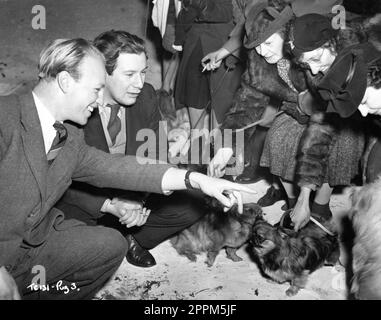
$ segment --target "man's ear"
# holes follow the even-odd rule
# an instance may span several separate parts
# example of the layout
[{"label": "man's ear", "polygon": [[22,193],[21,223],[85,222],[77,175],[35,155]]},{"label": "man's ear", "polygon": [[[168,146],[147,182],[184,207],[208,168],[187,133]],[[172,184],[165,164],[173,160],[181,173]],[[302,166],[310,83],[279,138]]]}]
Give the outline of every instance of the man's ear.
[{"label": "man's ear", "polygon": [[70,89],[71,85],[74,80],[70,74],[66,71],[62,71],[56,75],[56,80],[59,87],[62,91],[63,93],[67,93]]}]

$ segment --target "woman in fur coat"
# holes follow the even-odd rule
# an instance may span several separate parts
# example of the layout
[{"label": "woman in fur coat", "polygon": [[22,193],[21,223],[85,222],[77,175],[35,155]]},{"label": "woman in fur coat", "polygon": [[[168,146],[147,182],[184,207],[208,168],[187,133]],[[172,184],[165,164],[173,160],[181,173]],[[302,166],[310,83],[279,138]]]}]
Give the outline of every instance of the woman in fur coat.
[{"label": "woman in fur coat", "polygon": [[[254,24],[257,34],[266,35],[255,41],[252,45],[261,56],[265,59],[267,63],[276,65],[278,73],[278,79],[283,82],[292,89],[295,95],[294,99],[282,99],[282,109],[284,113],[276,117],[267,136],[261,160],[261,166],[269,167],[272,174],[280,178],[289,198],[289,205],[293,207],[292,202],[295,202],[296,194],[294,190],[295,174],[299,144],[302,134],[307,127],[310,119],[309,115],[300,111],[299,106],[300,93],[307,89],[308,74],[292,63],[284,54],[283,47],[287,33],[286,23],[291,20],[288,16],[287,7],[281,12],[274,9],[265,8],[256,18]],[[363,150],[363,136],[352,130],[352,126],[346,125],[334,132],[334,141],[321,146],[322,150],[329,148],[328,171],[324,173],[323,183],[317,191],[314,201],[310,209],[308,202],[308,209],[325,218],[330,218],[329,201],[333,186],[349,185],[352,178],[357,174],[359,161]],[[296,231],[308,221],[293,219]]]},{"label": "woman in fur coat", "polygon": [[[366,86],[366,69],[365,64],[379,58],[381,53],[376,47],[380,43],[377,39],[377,33],[380,38],[379,30],[381,19],[380,15],[361,23],[363,33],[362,38],[368,40],[362,44],[353,46],[346,45],[340,51],[340,45],[343,47],[343,41],[338,36],[344,32],[332,29],[331,19],[322,16],[306,15],[295,20],[293,31],[293,51],[301,62],[306,64],[315,75],[320,72],[325,75],[312,91],[316,98],[320,99],[321,112],[315,113],[311,118],[310,125],[301,138],[301,146],[298,157],[297,175],[299,179],[298,183],[302,190],[293,213],[296,220],[307,220],[309,216],[308,201],[310,192],[323,183],[324,176],[329,169],[328,164],[331,148],[320,148],[326,144],[333,145],[335,133],[344,125],[348,125],[361,136],[366,130],[369,134],[374,127],[368,124],[364,126],[359,118],[360,114],[355,112],[363,97]],[[365,153],[367,158],[373,159],[379,148],[373,142],[374,150]],[[377,165],[371,164],[366,172],[377,170]],[[323,122],[331,123],[325,126]],[[316,36],[310,37],[311,32]]]}]

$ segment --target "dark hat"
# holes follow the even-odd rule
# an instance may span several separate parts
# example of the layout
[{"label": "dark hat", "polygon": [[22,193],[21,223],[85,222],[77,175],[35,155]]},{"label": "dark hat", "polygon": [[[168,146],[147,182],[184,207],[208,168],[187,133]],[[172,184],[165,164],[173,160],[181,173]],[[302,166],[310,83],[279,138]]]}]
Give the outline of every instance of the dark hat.
[{"label": "dark hat", "polygon": [[324,15],[330,14],[332,13],[332,9],[335,5],[339,5],[344,1],[342,0],[293,0],[291,4],[292,9],[296,17],[298,17],[302,16],[306,14],[314,13]]},{"label": "dark hat", "polygon": [[[244,44],[245,48],[250,49],[254,48],[261,44],[273,34],[282,29],[293,17],[293,13],[291,8],[288,4],[280,13],[273,7],[268,6],[267,2],[261,2],[256,5],[252,6],[246,16],[246,24],[245,22],[246,35],[244,39]],[[258,23],[257,19],[259,14],[263,11],[265,11],[273,18],[264,29],[265,30],[259,31],[253,30],[253,25]]]},{"label": "dark hat", "polygon": [[331,113],[338,113],[341,117],[346,118],[354,114],[363,99],[367,86],[367,75],[368,65],[381,58],[381,52],[377,50],[372,44],[368,43],[361,44],[349,47],[337,56],[334,62],[326,75],[321,81],[317,87],[318,92],[323,100],[327,102],[327,108],[326,112]]},{"label": "dark hat", "polygon": [[318,14],[315,13],[311,14],[307,14],[297,18],[294,20],[292,30],[292,35],[291,35],[293,47],[292,51],[295,56],[301,55],[301,53],[311,51],[316,49],[320,47],[329,40],[333,38],[338,34],[338,30],[333,28],[331,18]]}]

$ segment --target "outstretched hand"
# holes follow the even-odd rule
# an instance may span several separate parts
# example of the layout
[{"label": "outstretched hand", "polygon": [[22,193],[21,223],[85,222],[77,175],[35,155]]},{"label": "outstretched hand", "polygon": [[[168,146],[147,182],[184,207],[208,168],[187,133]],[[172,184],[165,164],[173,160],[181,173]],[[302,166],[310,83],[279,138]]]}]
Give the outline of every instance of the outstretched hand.
[{"label": "outstretched hand", "polygon": [[222,148],[218,150],[216,154],[210,162],[208,166],[208,176],[219,178],[223,176],[225,173],[226,166],[228,163],[233,154],[233,150],[230,148]]},{"label": "outstretched hand", "polygon": [[245,192],[253,194],[256,194],[257,192],[251,189],[246,186],[231,182],[227,180],[214,178],[195,172],[193,172],[189,177],[192,184],[198,186],[201,191],[206,194],[217,199],[225,207],[224,211],[228,211],[233,205],[238,204],[238,213],[243,213],[243,200],[241,192]]}]

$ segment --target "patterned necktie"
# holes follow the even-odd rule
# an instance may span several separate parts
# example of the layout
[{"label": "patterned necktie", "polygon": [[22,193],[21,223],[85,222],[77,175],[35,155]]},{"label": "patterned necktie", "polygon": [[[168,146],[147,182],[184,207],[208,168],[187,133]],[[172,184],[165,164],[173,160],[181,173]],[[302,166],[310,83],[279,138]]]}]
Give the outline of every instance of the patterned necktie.
[{"label": "patterned necktie", "polygon": [[50,164],[51,164],[58,154],[60,150],[64,145],[67,138],[67,131],[64,125],[60,122],[56,121],[53,125],[56,131],[56,135],[53,141],[50,149],[47,154],[47,159],[49,163]]},{"label": "patterned necktie", "polygon": [[111,108],[111,112],[109,121],[107,127],[112,143],[112,145],[114,145],[118,134],[121,130],[121,121],[119,117],[118,118],[118,114],[120,107],[120,105],[116,104],[114,105],[107,105],[107,107]]}]

